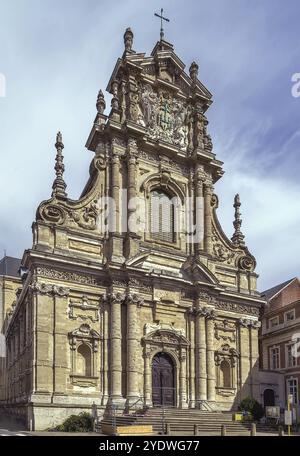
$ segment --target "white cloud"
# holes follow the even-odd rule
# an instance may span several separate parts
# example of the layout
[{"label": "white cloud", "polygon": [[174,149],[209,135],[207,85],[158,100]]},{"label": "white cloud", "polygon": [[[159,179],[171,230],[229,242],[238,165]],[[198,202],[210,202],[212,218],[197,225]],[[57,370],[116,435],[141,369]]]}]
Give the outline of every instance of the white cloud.
[{"label": "white cloud", "polygon": [[[233,201],[234,193],[241,192],[244,223],[243,227],[249,247],[257,257],[262,289],[298,274],[299,242],[297,238],[299,222],[299,156],[300,138],[298,122],[300,102],[291,96],[291,75],[299,70],[298,20],[300,7],[298,0],[289,0],[289,7],[282,9],[282,0],[265,1],[257,0],[219,0],[184,3],[180,0],[164,0],[163,8],[172,21],[166,25],[166,38],[174,43],[176,51],[188,67],[192,60],[199,62],[199,77],[214,94],[215,103],[208,112],[210,123],[209,129],[214,141],[217,158],[224,160],[226,173],[216,188],[220,198],[220,217],[228,234],[232,235]],[[160,10],[161,2],[117,1],[109,4],[103,0],[43,0],[15,0],[1,3],[0,30],[1,51],[0,72],[6,76],[7,98],[0,98],[0,148],[1,158],[0,181],[0,249],[6,248],[8,254],[20,256],[31,244],[31,225],[38,202],[49,197],[54,176],[55,136],[59,129],[63,133],[66,170],[65,175],[70,197],[77,198],[85,184],[92,155],[83,148],[94,118],[96,97],[99,89],[104,90],[116,60],[123,53],[123,33],[129,25],[135,34],[134,48],[139,52],[150,52],[159,36],[159,22],[154,17],[154,10]]]},{"label": "white cloud", "polygon": [[275,173],[268,172],[268,168],[264,167],[266,161],[266,157],[261,158],[250,154],[246,147],[239,147],[238,135],[231,142],[231,153],[225,164],[226,173],[216,187],[216,192],[220,195],[219,217],[228,236],[233,232],[232,222],[234,217],[233,198],[236,193],[240,194],[242,205],[241,209],[243,222],[242,230],[246,237],[246,244],[257,260],[257,271],[260,275],[259,286],[261,290],[266,289],[299,274],[300,243],[298,236],[300,221],[299,203],[300,199],[300,181],[288,180],[284,175],[280,177]]}]

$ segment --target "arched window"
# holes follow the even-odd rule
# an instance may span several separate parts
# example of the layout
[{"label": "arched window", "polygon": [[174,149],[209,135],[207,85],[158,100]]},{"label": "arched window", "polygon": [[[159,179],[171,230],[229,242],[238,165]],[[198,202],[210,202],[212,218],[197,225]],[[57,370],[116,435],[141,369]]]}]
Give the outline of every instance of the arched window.
[{"label": "arched window", "polygon": [[76,366],[77,374],[80,375],[90,377],[91,375],[91,351],[89,347],[85,344],[83,344],[78,347],[77,353]]},{"label": "arched window", "polygon": [[229,363],[225,360],[223,360],[220,365],[220,386],[226,388],[226,387],[230,388],[231,386],[231,378],[230,367]]},{"label": "arched window", "polygon": [[170,197],[164,192],[160,190],[153,190],[150,195],[150,203],[149,207],[150,211],[150,228],[151,238],[157,240],[171,243],[175,242],[174,217],[174,206]]}]

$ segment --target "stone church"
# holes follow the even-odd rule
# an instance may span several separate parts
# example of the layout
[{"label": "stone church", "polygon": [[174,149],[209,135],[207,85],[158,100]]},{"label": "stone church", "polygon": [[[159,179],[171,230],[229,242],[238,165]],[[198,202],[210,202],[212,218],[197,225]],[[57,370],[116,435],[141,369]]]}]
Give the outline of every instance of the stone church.
[{"label": "stone church", "polygon": [[237,194],[234,201],[234,230],[231,240],[224,234],[217,217],[218,199],[213,186],[223,176],[222,163],[216,157],[208,130],[207,111],[212,102],[212,95],[198,78],[198,66],[194,61],[186,73],[184,64],[174,51],[173,45],[161,38],[149,56],[134,50],[132,30],[127,29],[124,35],[124,53],[117,61],[107,87],[111,100],[111,109],[107,115],[103,92],[99,92],[96,105],[97,112],[86,146],[92,155],[89,179],[78,201],[68,198],[64,174],[62,134],[58,133],[56,140],[55,178],[51,198],[39,205],[32,228],[34,245],[23,254],[20,272],[22,281],[13,306],[6,318],[6,368],[3,376],[5,405],[15,413],[22,415],[31,429],[43,429],[62,422],[70,414],[90,411],[93,403],[97,404],[99,416],[113,404],[119,412],[157,406],[214,410],[235,410],[243,398],[250,395],[260,401],[258,374],[258,335],[260,309],[264,301],[256,290],[255,259],[246,246],[241,229],[240,199]]}]

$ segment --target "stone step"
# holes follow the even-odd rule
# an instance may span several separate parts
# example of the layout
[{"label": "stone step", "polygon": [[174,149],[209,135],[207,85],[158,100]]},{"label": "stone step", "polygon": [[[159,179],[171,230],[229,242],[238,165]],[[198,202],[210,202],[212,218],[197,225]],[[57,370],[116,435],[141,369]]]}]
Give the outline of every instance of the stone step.
[{"label": "stone step", "polygon": [[[194,423],[177,421],[169,422],[166,421],[163,427],[163,423],[158,421],[148,420],[136,421],[132,422],[116,419],[116,425],[129,425],[133,424],[136,425],[140,424],[145,425],[152,425],[154,431],[159,432],[169,423],[172,432],[194,432]],[[226,428],[227,432],[250,432],[251,428],[251,423],[238,423],[233,422],[229,423],[226,423]],[[197,423],[199,432],[203,431],[210,432],[221,431],[222,424],[210,423],[206,423]],[[275,429],[267,426],[258,424],[256,428],[257,432],[267,433],[271,432],[272,433],[276,432],[276,427]],[[105,420],[105,423],[112,424],[112,420]]]},{"label": "stone step", "polygon": [[[143,414],[137,413],[130,415],[116,416],[114,420],[117,426],[146,425],[151,425],[155,434],[162,434],[166,429],[166,423],[174,435],[194,435],[195,425],[197,425],[199,434],[221,434],[222,425],[226,425],[226,431],[228,435],[250,435],[251,427],[251,422],[238,422],[232,421],[232,416],[233,412],[210,412],[193,409],[186,410],[172,408],[163,410],[161,408],[149,409]],[[272,427],[264,424],[257,424],[256,430],[260,433],[269,434],[269,433],[276,434],[277,430],[276,427]],[[107,417],[101,422],[112,425],[113,420],[112,417]]]}]

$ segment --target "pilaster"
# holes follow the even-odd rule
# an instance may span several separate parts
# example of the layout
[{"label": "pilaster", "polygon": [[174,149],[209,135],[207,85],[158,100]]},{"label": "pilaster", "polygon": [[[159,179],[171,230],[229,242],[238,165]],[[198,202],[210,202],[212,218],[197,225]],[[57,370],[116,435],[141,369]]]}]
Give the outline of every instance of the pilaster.
[{"label": "pilaster", "polygon": [[122,361],[121,318],[121,306],[126,296],[120,293],[113,294],[108,295],[107,299],[110,304],[110,317],[111,315],[110,324],[110,376],[111,374],[110,397],[111,403],[116,404],[123,402],[122,393]]},{"label": "pilaster", "polygon": [[127,405],[130,406],[137,402],[140,396],[139,394],[138,381],[139,372],[138,365],[138,332],[137,309],[139,305],[140,307],[142,301],[137,294],[130,294],[126,297],[127,309]]},{"label": "pilaster", "polygon": [[213,192],[213,187],[211,183],[207,181],[204,185],[204,220],[205,218],[204,227],[204,244],[205,250],[208,254],[212,254],[212,219],[211,200]]}]

